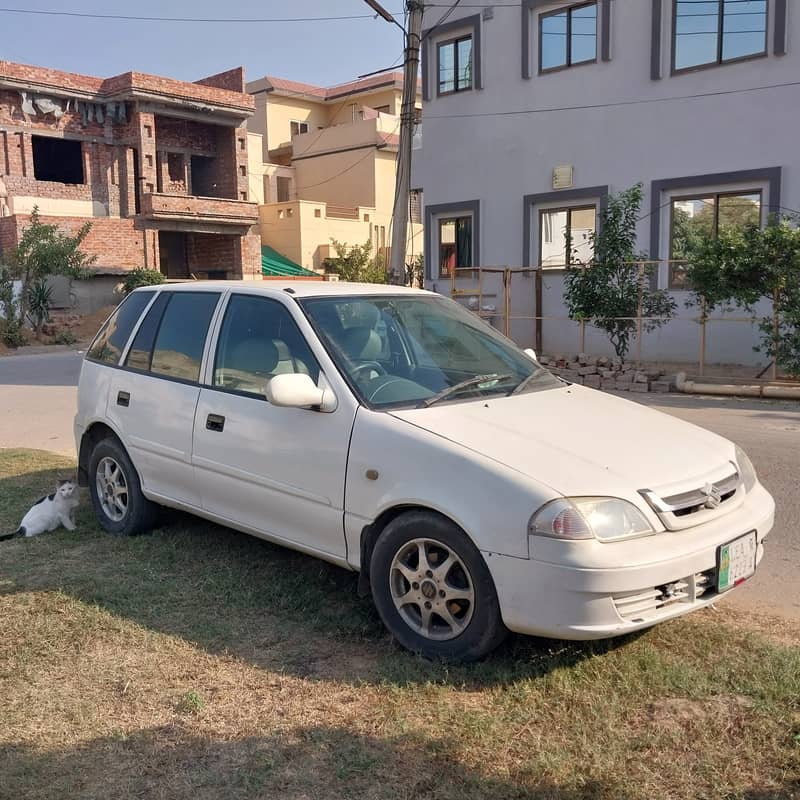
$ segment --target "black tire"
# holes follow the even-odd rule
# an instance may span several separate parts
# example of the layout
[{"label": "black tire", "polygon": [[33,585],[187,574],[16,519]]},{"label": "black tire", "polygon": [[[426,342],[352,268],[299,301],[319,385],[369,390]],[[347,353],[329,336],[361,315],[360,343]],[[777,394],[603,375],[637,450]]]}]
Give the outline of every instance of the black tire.
[{"label": "black tire", "polygon": [[[117,439],[107,438],[96,443],[89,458],[89,486],[94,512],[102,528],[111,534],[123,536],[133,536],[150,530],[157,520],[158,506],[145,498],[142,492],[138,474],[123,446]],[[121,518],[113,518],[107,510],[111,504],[108,498],[103,499],[99,493],[98,480],[98,469],[102,463],[107,464],[112,463],[117,465],[120,475],[118,483],[126,488],[124,504],[126,508],[123,514],[117,507],[113,509]]]},{"label": "black tire", "polygon": [[[431,659],[455,662],[466,662],[480,659],[496,648],[508,633],[502,622],[498,599],[492,578],[480,552],[459,527],[445,518],[432,512],[410,511],[392,520],[378,537],[370,562],[370,580],[374,603],[386,627],[403,647]],[[448,551],[455,561],[444,575],[436,574],[436,564],[447,558]],[[415,570],[419,570],[423,550],[432,570],[417,573],[423,580],[412,583]],[[411,597],[407,604],[398,598],[399,608],[394,599],[400,597]],[[452,587],[456,600],[447,599]],[[427,613],[427,633],[422,615]],[[437,614],[438,608],[450,619]]]}]

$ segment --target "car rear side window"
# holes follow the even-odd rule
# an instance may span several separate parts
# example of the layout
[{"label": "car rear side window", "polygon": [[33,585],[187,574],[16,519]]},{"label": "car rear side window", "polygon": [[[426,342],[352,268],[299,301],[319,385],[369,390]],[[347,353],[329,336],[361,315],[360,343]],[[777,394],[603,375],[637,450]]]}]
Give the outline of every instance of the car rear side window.
[{"label": "car rear side window", "polygon": [[140,317],[143,310],[152,299],[155,292],[134,292],[125,299],[105,324],[94,340],[87,354],[87,358],[91,360],[109,364],[117,364],[132,331]]},{"label": "car rear side window", "polygon": [[172,295],[166,292],[162,292],[149,309],[146,316],[136,334],[126,357],[125,366],[136,370],[149,371],[155,339],[158,332],[163,313]]},{"label": "car rear side window", "polygon": [[171,294],[156,334],[150,366],[150,371],[155,374],[187,381],[198,382],[202,356],[212,317],[220,297],[218,292],[176,292]]}]

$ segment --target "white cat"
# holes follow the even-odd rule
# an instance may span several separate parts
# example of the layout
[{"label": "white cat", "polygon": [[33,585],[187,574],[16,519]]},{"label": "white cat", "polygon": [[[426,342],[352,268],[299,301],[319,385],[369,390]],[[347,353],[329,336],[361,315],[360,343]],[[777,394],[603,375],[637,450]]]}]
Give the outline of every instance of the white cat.
[{"label": "white cat", "polygon": [[74,512],[79,504],[76,483],[71,480],[60,480],[55,492],[38,500],[24,516],[17,531],[11,534],[0,536],[0,540],[22,537],[30,537],[54,530],[62,525],[69,531],[75,530]]}]

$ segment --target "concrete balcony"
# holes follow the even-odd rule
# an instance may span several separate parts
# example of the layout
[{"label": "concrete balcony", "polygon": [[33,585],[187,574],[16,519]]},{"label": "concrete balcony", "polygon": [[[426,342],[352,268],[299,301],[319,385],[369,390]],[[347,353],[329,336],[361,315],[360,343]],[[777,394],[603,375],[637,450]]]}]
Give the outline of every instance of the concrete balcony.
[{"label": "concrete balcony", "polygon": [[153,220],[212,223],[218,225],[246,226],[255,224],[259,218],[257,203],[229,199],[174,195],[155,193],[144,193],[141,199],[141,213],[143,217]]}]

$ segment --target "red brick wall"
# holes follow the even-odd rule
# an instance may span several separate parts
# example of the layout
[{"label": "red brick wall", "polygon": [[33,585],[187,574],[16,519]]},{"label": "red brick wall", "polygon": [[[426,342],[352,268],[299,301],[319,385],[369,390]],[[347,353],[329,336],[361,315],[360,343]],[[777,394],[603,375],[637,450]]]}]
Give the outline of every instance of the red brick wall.
[{"label": "red brick wall", "polygon": [[[82,247],[83,251],[98,258],[93,267],[106,267],[124,270],[142,267],[145,263],[144,245],[146,235],[148,239],[148,267],[157,268],[157,243],[153,243],[154,231],[142,229],[134,219],[95,218],[91,221],[92,227]],[[0,242],[4,251],[15,246],[24,229],[29,225],[29,217],[25,215],[16,215],[12,217],[0,218]],[[85,218],[71,217],[41,217],[43,223],[56,225],[66,233],[74,236],[87,221]]]},{"label": "red brick wall", "polygon": [[187,256],[190,272],[201,273],[210,270],[224,270],[232,274],[236,274],[238,267],[235,251],[235,236],[208,234],[188,234],[187,239]]},{"label": "red brick wall", "polygon": [[194,82],[199,85],[218,88],[236,92],[245,92],[245,79],[244,70],[241,66]]},{"label": "red brick wall", "polygon": [[9,252],[17,245],[17,238],[16,219],[13,217],[0,217],[0,264],[8,260]]},{"label": "red brick wall", "polygon": [[258,226],[253,226],[250,231],[246,236],[241,237],[240,244],[240,256],[242,267],[242,277],[247,280],[260,279],[262,275],[261,268],[261,239]]},{"label": "red brick wall", "polygon": [[158,115],[155,119],[156,145],[159,149],[166,148],[184,151],[200,151],[210,154],[216,150],[216,126],[200,123],[194,121],[171,118]]},{"label": "red brick wall", "polygon": [[225,73],[194,83],[135,72],[129,72],[105,79],[0,60],[0,78],[5,77],[40,84],[46,94],[46,86],[71,89],[84,93],[94,94],[100,97],[139,90],[156,93],[170,97],[201,101],[235,108],[252,110],[255,106],[253,97],[245,93],[242,86],[236,86],[232,92],[228,86],[222,87],[229,79],[224,78]]}]

